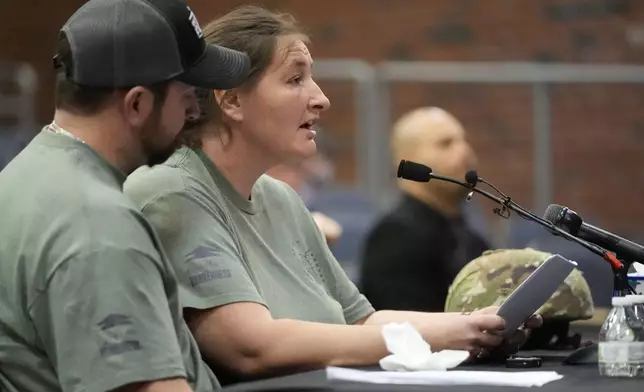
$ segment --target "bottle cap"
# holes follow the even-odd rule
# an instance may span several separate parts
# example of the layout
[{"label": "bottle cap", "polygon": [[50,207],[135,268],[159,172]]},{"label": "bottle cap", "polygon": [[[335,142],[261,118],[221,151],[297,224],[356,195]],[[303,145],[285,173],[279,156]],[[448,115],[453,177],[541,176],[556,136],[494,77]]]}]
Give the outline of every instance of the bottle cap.
[{"label": "bottle cap", "polygon": [[627,298],[630,300],[631,304],[640,304],[644,303],[644,295],[640,295],[630,294],[631,295],[626,295],[626,299]]},{"label": "bottle cap", "polygon": [[617,297],[612,297],[611,304],[612,302],[612,306],[627,306],[632,304],[632,299],[628,296],[624,297],[620,297],[616,296]]}]

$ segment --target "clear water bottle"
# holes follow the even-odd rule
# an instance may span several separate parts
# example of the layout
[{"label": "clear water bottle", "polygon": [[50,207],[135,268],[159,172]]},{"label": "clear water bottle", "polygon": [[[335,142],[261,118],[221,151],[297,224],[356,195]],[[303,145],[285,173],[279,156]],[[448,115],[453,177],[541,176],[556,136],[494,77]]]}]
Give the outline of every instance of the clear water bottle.
[{"label": "clear water bottle", "polygon": [[[637,322],[638,320],[644,324],[644,295],[627,295],[626,298],[629,298],[631,303],[632,303],[634,315],[634,321]],[[637,326],[633,326],[637,329]]]},{"label": "clear water bottle", "polygon": [[598,349],[598,362],[600,375],[611,377],[635,377],[643,375],[644,369],[644,297],[640,296],[612,297],[612,308],[600,331]]},{"label": "clear water bottle", "polygon": [[[635,341],[640,343],[640,348],[644,343],[644,295],[628,295],[625,297],[629,298],[632,308],[630,314],[627,310],[627,320],[631,329],[634,331]],[[640,371],[644,377],[644,359],[640,363]],[[644,353],[640,353],[640,357],[644,358]],[[644,351],[643,347],[640,351]]]}]

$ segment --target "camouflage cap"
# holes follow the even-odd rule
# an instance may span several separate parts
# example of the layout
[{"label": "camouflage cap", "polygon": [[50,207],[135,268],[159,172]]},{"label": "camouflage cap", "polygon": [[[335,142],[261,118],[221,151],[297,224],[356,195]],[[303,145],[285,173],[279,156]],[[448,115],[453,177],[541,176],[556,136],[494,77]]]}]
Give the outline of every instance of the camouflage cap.
[{"label": "camouflage cap", "polygon": [[[487,251],[469,263],[458,273],[449,289],[445,307],[445,312],[457,312],[472,311],[490,306],[500,306],[515,288],[519,285],[539,266],[552,254],[527,248],[525,249],[506,249]],[[575,268],[548,301],[537,311],[545,320],[550,319],[573,321],[592,318],[594,307],[590,289],[581,272]]]}]

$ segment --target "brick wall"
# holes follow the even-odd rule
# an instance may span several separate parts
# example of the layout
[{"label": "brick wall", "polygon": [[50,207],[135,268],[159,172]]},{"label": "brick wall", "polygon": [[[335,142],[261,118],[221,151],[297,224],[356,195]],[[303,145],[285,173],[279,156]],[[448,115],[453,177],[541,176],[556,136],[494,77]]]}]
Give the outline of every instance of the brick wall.
[{"label": "brick wall", "polygon": [[[355,57],[375,63],[384,60],[597,62],[644,63],[644,2],[635,0],[336,0],[266,0],[255,3],[292,12],[308,27],[314,39],[313,53],[316,58]],[[644,229],[639,221],[644,217],[644,204],[638,203],[644,194],[644,176],[640,170],[644,163],[644,112],[640,108],[644,95],[644,87],[599,85],[587,86],[561,85],[552,88],[552,132],[555,203],[572,206],[608,229],[633,234]],[[514,196],[523,206],[532,207],[532,101],[530,88],[525,86],[400,85],[393,88],[393,115],[420,105],[439,105],[455,113],[467,127],[482,162],[481,174]],[[29,61],[37,67],[42,82],[38,112],[41,123],[47,121],[52,113],[51,52],[57,29],[82,1],[66,0],[0,1],[2,48],[0,58]],[[355,129],[353,90],[349,84],[335,82],[321,82],[332,101],[333,108],[324,123],[349,153],[354,148],[352,136]],[[232,7],[247,2],[230,0],[188,0],[202,23]],[[353,157],[348,153],[341,157],[340,180],[353,181]]]}]

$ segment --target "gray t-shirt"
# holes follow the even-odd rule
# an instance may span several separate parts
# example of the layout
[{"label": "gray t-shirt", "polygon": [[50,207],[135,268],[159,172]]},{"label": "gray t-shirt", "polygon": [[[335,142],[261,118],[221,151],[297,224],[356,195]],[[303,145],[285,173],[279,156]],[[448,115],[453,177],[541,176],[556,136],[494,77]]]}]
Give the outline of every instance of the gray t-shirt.
[{"label": "gray t-shirt", "polygon": [[0,174],[0,390],[12,392],[75,391],[107,391],[135,382],[185,376],[195,391],[204,392],[219,388],[219,382],[201,359],[197,346],[182,317],[176,277],[151,227],[135,206],[121,191],[125,176],[83,143],[65,135],[56,134],[45,128]]},{"label": "gray t-shirt", "polygon": [[298,194],[287,185],[266,175],[262,176],[253,187],[250,201],[240,196],[209,159],[201,151],[184,148],[177,151],[165,164],[138,170],[129,177],[124,187],[125,191],[139,206],[158,234],[179,278],[182,306],[191,308],[206,309],[236,302],[255,302],[266,306],[275,319],[286,318],[307,321],[340,324],[352,324],[373,312],[372,306],[349,279],[330,251],[324,238]]}]

